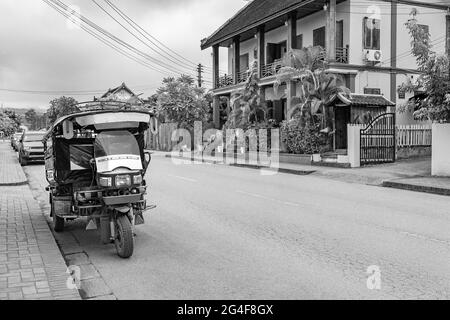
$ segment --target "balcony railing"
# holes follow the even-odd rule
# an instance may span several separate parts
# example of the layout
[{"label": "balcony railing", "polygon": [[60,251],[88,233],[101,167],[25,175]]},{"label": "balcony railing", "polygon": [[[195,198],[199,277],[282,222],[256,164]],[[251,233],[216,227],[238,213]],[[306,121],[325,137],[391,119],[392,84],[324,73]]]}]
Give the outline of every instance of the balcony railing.
[{"label": "balcony railing", "polygon": [[224,75],[219,77],[217,80],[216,86],[217,88],[221,88],[233,85],[234,83],[233,79],[233,75],[232,74],[228,75],[226,74]]},{"label": "balcony railing", "polygon": [[[281,63],[281,59],[277,59],[270,63],[262,66],[261,71],[261,78],[265,78],[276,75],[282,66]],[[216,82],[216,88],[221,88],[231,86],[235,84],[233,74],[226,74],[219,77]],[[336,62],[348,64],[349,62],[348,56],[349,52],[349,46],[344,47],[336,47]],[[250,69],[240,71],[237,75],[237,84],[245,82],[248,78],[250,74]],[[321,59],[326,60],[326,54],[324,53]]]},{"label": "balcony railing", "polygon": [[267,64],[262,67],[261,73],[261,77],[263,78],[275,75],[282,66],[281,65],[281,59],[275,59],[274,62]]},{"label": "balcony railing", "polygon": [[237,75],[237,81],[238,83],[242,83],[246,81],[250,74],[250,70],[242,70],[244,71],[240,71]]},{"label": "balcony railing", "polygon": [[347,47],[336,47],[336,62],[348,64],[349,59],[348,61],[349,46],[345,46]]}]

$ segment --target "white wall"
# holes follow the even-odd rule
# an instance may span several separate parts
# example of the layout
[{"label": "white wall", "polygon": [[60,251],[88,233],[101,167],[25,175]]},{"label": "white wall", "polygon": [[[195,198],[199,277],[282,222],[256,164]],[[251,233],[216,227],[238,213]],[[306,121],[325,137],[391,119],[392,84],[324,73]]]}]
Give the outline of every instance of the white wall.
[{"label": "white wall", "polygon": [[356,75],[355,82],[355,93],[364,93],[364,87],[371,88],[381,88],[381,94],[385,96],[388,99],[390,99],[390,74],[385,72],[365,71],[361,71]]},{"label": "white wall", "polygon": [[[363,56],[363,23],[364,17],[369,17],[380,18],[380,48],[382,52],[382,60],[388,58],[391,46],[390,38],[391,22],[390,13],[391,15],[390,4],[380,1],[364,1],[368,3],[363,5],[361,0],[350,0],[350,10],[351,14],[350,21],[350,29],[351,35],[350,44],[349,63],[352,64],[362,65],[364,63]],[[372,6],[379,8],[379,11],[374,11],[375,15],[370,9]]]},{"label": "white wall", "polygon": [[450,124],[433,124],[432,127],[432,175],[445,176],[450,176]]},{"label": "white wall", "polygon": [[[320,11],[301,19],[297,20],[297,35],[303,34],[303,47],[313,46],[313,30],[322,27],[326,26],[326,11]],[[350,28],[350,0],[345,2],[341,3],[336,6],[336,21],[343,20],[343,29],[344,27],[343,39],[344,47],[349,44]]]}]

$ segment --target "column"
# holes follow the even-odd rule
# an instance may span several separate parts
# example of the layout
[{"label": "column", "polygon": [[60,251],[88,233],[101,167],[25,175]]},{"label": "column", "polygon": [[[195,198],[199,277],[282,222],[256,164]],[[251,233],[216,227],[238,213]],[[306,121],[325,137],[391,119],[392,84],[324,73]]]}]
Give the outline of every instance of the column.
[{"label": "column", "polygon": [[238,84],[238,77],[240,70],[240,41],[239,36],[238,36],[233,39],[233,64],[234,62],[233,71],[233,76],[234,84]]},{"label": "column", "polygon": [[336,0],[329,0],[327,7],[326,16],[327,14],[326,21],[326,44],[327,58],[329,62],[336,62]]},{"label": "column", "polygon": [[257,32],[258,54],[258,77],[260,80],[263,76],[262,75],[262,70],[265,64],[265,30],[264,26],[260,26],[262,27],[259,27]]},{"label": "column", "polygon": [[[288,52],[296,46],[296,38],[297,34],[296,21],[296,17],[295,13],[289,15],[287,23],[287,48]],[[289,120],[291,116],[292,110],[293,109],[292,98],[296,96],[296,83],[293,81],[287,81],[286,85],[287,89],[287,118]]]},{"label": "column", "polygon": [[449,10],[446,16],[446,52],[450,57],[450,10]]},{"label": "column", "polygon": [[213,109],[213,120],[214,128],[216,129],[220,129],[220,98],[218,95],[214,95],[216,96],[213,96],[213,101],[212,105]]},{"label": "column", "polygon": [[[398,0],[393,0],[391,3],[391,48],[390,52],[391,58],[391,62],[390,64],[392,69],[395,69],[397,66],[397,27],[398,5]],[[397,99],[397,74],[391,71],[390,78],[390,100],[395,103]]]},{"label": "column", "polygon": [[219,77],[219,45],[214,45],[213,48],[213,54],[212,52],[213,60],[213,89],[215,89],[217,88],[217,84]]}]

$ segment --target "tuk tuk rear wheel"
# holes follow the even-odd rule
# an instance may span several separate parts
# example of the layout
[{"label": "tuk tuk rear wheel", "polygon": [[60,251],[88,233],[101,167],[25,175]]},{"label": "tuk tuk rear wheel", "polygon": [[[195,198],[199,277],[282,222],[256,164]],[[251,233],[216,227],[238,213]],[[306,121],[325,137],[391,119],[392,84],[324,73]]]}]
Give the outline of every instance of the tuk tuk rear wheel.
[{"label": "tuk tuk rear wheel", "polygon": [[134,242],[132,228],[131,224],[127,216],[121,215],[123,216],[118,217],[115,224],[116,226],[116,236],[115,243],[117,254],[122,258],[129,258],[133,254],[134,246]]},{"label": "tuk tuk rear wheel", "polygon": [[55,212],[53,202],[52,200],[51,207],[51,214],[53,219],[54,229],[55,232],[62,232],[64,229],[64,225],[65,223],[64,218],[59,217]]},{"label": "tuk tuk rear wheel", "polygon": [[27,162],[19,153],[19,162],[21,166],[27,166]]}]

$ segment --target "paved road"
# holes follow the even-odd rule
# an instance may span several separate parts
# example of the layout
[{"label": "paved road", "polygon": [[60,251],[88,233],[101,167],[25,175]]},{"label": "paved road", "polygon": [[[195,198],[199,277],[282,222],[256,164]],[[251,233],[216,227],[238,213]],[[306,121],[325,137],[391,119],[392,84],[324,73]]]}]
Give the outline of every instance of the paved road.
[{"label": "paved road", "polygon": [[[81,224],[71,224],[68,228],[76,237],[118,299],[286,299],[349,298],[362,299],[395,298],[450,298],[450,202],[448,197],[341,182],[312,176],[298,176],[283,174],[264,176],[257,170],[211,165],[174,165],[170,159],[154,157],[147,179],[151,186],[148,202],[158,205],[146,218],[146,224],[138,227],[135,252],[131,260],[122,260],[117,257],[113,246],[101,246],[97,231],[84,231]],[[381,273],[381,290],[367,289],[368,266],[378,266]],[[45,186],[43,166],[27,166],[26,171],[33,181]]]}]

